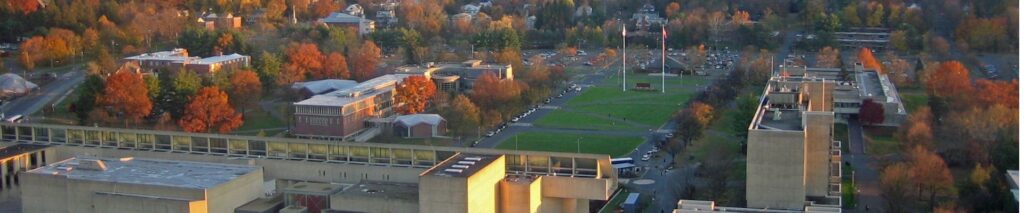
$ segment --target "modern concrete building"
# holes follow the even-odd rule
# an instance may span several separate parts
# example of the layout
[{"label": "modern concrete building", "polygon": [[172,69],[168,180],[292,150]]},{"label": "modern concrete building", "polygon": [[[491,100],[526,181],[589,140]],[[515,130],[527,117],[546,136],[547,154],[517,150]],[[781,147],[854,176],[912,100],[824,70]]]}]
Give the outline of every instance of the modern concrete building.
[{"label": "modern concrete building", "polygon": [[[335,90],[325,93],[315,95],[309,98],[295,103],[294,123],[291,128],[294,135],[304,138],[311,138],[337,140],[347,140],[364,130],[375,125],[367,120],[375,118],[386,118],[394,115],[392,110],[396,86],[408,75],[385,75],[362,82],[343,89],[331,88]],[[379,132],[379,128],[370,128],[375,130]],[[338,84],[344,86],[348,84]]]},{"label": "modern concrete building", "polygon": [[831,94],[836,83],[819,79],[807,79],[800,77],[773,77],[768,83],[756,113],[748,129],[748,139],[746,195],[747,208],[760,208],[798,210],[808,206],[826,205],[839,205],[840,193],[841,158],[840,142],[833,140],[834,113]]},{"label": "modern concrete building", "polygon": [[109,158],[75,157],[22,173],[22,207],[25,212],[210,212],[229,212],[261,195],[263,173],[261,168],[251,166],[130,158]]},{"label": "modern concrete building", "polygon": [[438,90],[445,91],[463,91],[472,88],[475,80],[484,74],[489,72],[496,75],[499,79],[506,80],[514,79],[514,77],[511,65],[483,64],[481,60],[468,60],[461,63],[440,64],[428,63],[423,66],[405,66],[397,68],[393,73],[400,74],[422,75],[431,79],[436,85]]},{"label": "modern concrete building", "polygon": [[396,117],[392,125],[393,132],[397,136],[405,138],[426,138],[443,136],[446,132],[446,120],[437,114],[413,114],[409,115],[402,115]]},{"label": "modern concrete building", "polygon": [[323,79],[325,80],[320,80],[294,83],[291,87],[292,91],[299,93],[299,99],[306,99],[311,97],[315,95],[323,94],[339,90],[341,90],[353,87],[359,83],[353,80],[331,79]]},{"label": "modern concrete building", "polygon": [[234,54],[215,56],[206,58],[194,57],[189,57],[187,50],[181,48],[177,48],[170,51],[166,51],[151,53],[145,53],[137,56],[133,56],[124,58],[125,62],[130,62],[138,64],[140,69],[150,72],[163,68],[173,71],[184,69],[202,74],[210,74],[221,70],[248,67],[250,64],[250,56],[242,55],[236,53]]},{"label": "modern concrete building", "polygon": [[[184,174],[221,174],[239,176],[220,184],[213,184],[208,180],[198,182],[213,185],[204,189],[194,186],[176,187],[175,182],[147,181],[137,183],[124,181],[136,179],[123,178],[105,182],[102,188],[76,188],[85,193],[118,194],[117,200],[96,204],[97,209],[105,210],[143,201],[121,202],[133,195],[159,195],[154,197],[187,197],[187,192],[205,190],[208,212],[232,212],[220,209],[225,201],[240,198],[231,192],[217,193],[220,188],[250,188],[232,185],[239,182],[250,183],[248,176],[262,176],[265,182],[252,180],[265,188],[245,194],[253,196],[238,202],[236,210],[247,212],[272,212],[279,203],[285,203],[284,195],[291,193],[298,194],[304,191],[330,193],[329,212],[450,212],[467,211],[468,203],[483,205],[495,209],[529,208],[544,212],[587,212],[591,200],[607,200],[618,186],[617,176],[607,155],[504,150],[476,148],[366,143],[162,131],[59,125],[0,123],[0,145],[25,144],[49,145],[53,152],[47,151],[45,159],[62,159],[91,156],[85,159],[104,159],[107,172],[119,167],[122,158],[135,157],[128,162],[143,159],[161,159],[152,161],[193,162],[206,166],[190,171],[157,172],[163,176],[172,176],[176,172]],[[55,195],[67,191],[46,189],[61,184],[51,184],[38,189],[35,183],[30,186],[22,186],[21,191],[34,190],[34,196],[78,198],[81,194]],[[48,173],[31,175],[40,183],[52,179],[66,179],[69,184],[92,187],[75,178],[74,172],[83,170],[77,167],[68,177]],[[234,169],[208,169],[219,166],[261,169],[262,175],[220,171]],[[467,183],[464,189],[436,189],[440,185],[423,183],[424,178],[446,184]],[[435,172],[462,167],[457,165],[469,166],[458,176],[437,176]],[[440,203],[429,206],[422,201],[446,196],[453,201],[447,208]],[[165,206],[183,206],[188,199],[194,202],[202,197],[189,197],[176,203],[172,200],[160,201]],[[283,208],[280,212],[301,212],[307,206],[296,205]],[[29,205],[49,204],[55,200],[34,198]],[[94,197],[81,209],[92,209],[90,202],[100,202]],[[268,192],[276,192],[269,198],[258,198]],[[463,206],[455,200],[464,200],[467,205]],[[471,165],[460,161],[474,161]],[[487,202],[483,197],[495,199]]]},{"label": "modern concrete building", "polygon": [[5,190],[14,187],[20,183],[19,174],[48,164],[46,154],[54,151],[45,145],[23,144],[0,144],[0,190]]},{"label": "modern concrete building", "polygon": [[340,27],[350,28],[357,32],[360,37],[374,31],[375,29],[375,21],[364,18],[360,16],[356,16],[345,13],[334,12],[328,16],[319,20],[319,22],[323,23],[329,26],[333,26]]},{"label": "modern concrete building", "polygon": [[847,80],[842,79],[842,70],[838,68],[810,68],[802,66],[791,66],[783,67],[780,71],[782,76],[801,77],[807,79],[813,78],[827,80],[835,83],[832,93],[833,110],[835,113],[837,122],[846,123],[850,119],[858,119],[862,102],[868,99],[883,106],[885,120],[881,123],[873,125],[888,126],[900,126],[909,114],[903,104],[896,87],[885,74],[880,74],[877,70],[865,68],[861,63],[855,63],[850,69]]},{"label": "modern concrete building", "polygon": [[887,28],[852,28],[848,31],[833,33],[837,42],[838,42],[841,48],[848,49],[862,48],[863,47],[880,51],[885,49],[888,47],[890,40],[890,30]]}]

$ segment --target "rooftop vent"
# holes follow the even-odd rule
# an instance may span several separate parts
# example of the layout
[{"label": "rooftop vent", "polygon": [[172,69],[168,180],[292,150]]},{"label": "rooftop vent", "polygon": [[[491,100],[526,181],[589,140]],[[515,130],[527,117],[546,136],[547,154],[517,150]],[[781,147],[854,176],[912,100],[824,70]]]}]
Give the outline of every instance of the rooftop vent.
[{"label": "rooftop vent", "polygon": [[446,169],[443,171],[447,172],[456,173],[462,173],[463,170],[461,169]]},{"label": "rooftop vent", "polygon": [[105,164],[102,160],[96,159],[82,159],[77,167],[78,169],[87,170],[101,171],[105,171],[107,168]]},{"label": "rooftop vent", "polygon": [[467,165],[452,165],[453,168],[467,169],[470,167]]},{"label": "rooftop vent", "polygon": [[459,161],[456,163],[460,164],[471,165],[475,165],[476,162],[472,161]]},{"label": "rooftop vent", "polygon": [[769,109],[774,113],[772,119],[776,121],[781,120],[781,117],[782,113],[780,109],[774,108]]},{"label": "rooftop vent", "polygon": [[480,161],[483,159],[480,157],[467,157],[464,159],[468,160],[475,161]]}]

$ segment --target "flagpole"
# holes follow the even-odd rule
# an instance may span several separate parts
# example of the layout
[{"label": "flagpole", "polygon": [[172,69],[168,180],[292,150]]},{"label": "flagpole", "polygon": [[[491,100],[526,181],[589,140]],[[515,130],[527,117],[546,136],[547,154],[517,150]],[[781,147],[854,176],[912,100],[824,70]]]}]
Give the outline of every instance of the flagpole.
[{"label": "flagpole", "polygon": [[665,74],[666,66],[665,68],[666,62],[666,54],[665,45],[667,37],[667,33],[665,30],[664,25],[662,25],[662,76],[662,93],[666,93],[665,84]]},{"label": "flagpole", "polygon": [[625,24],[623,24],[622,33],[623,49],[622,47],[623,65],[622,69],[623,79],[622,90],[626,92],[626,29]]}]

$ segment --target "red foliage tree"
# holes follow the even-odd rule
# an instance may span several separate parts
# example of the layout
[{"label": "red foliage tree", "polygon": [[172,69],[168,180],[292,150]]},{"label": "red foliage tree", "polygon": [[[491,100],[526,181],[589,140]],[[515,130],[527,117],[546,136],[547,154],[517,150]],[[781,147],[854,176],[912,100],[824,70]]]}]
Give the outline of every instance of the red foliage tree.
[{"label": "red foliage tree", "polygon": [[306,79],[306,75],[309,71],[322,69],[324,57],[315,44],[311,43],[291,43],[284,51],[284,55],[288,56],[288,63],[283,65],[282,73],[277,80],[279,85],[287,85],[298,81],[302,81]]},{"label": "red foliage tree", "polygon": [[11,8],[17,11],[21,12],[26,15],[35,11],[38,10],[39,6],[39,1],[37,0],[8,0],[6,4],[7,4],[8,8]]},{"label": "red foliage tree", "polygon": [[106,81],[103,93],[97,97],[96,103],[98,109],[103,109],[112,117],[122,118],[126,121],[137,122],[143,117],[150,114],[153,105],[148,95],[148,90],[143,80],[142,76],[133,72],[118,72],[109,77]]},{"label": "red foliage tree", "polygon": [[866,125],[871,125],[880,123],[884,121],[884,109],[882,105],[873,101],[872,99],[866,99],[862,101],[860,110],[859,111],[859,118],[860,122]]},{"label": "red foliage tree", "polygon": [[984,79],[976,81],[976,86],[978,91],[975,96],[978,100],[980,105],[985,106],[998,104],[1014,109],[1018,108],[1018,97],[1019,93],[1018,82],[1017,80],[1007,81],[995,81]]},{"label": "red foliage tree", "polygon": [[401,84],[399,84],[396,90],[395,102],[401,104],[395,111],[402,114],[413,114],[421,112],[425,110],[429,99],[435,94],[436,88],[430,79],[423,76],[410,76],[405,78]]},{"label": "red foliage tree", "polygon": [[357,51],[353,51],[353,55],[349,56],[353,61],[352,65],[353,77],[358,81],[364,81],[374,77],[376,72],[376,68],[380,58],[381,52],[380,48],[370,40],[366,40]]},{"label": "red foliage tree", "polygon": [[884,73],[884,72],[881,65],[874,56],[870,49],[866,48],[861,48],[859,51],[858,55],[858,59],[860,60],[863,65],[865,69],[872,69],[877,70],[879,74]]},{"label": "red foliage tree", "polygon": [[241,126],[243,122],[241,114],[235,112],[234,108],[228,103],[228,95],[216,87],[203,87],[195,96],[191,97],[189,102],[185,107],[185,113],[177,123],[187,132],[209,132],[216,129],[219,133],[227,133]]},{"label": "red foliage tree", "polygon": [[940,97],[958,97],[973,93],[969,76],[969,72],[959,61],[946,61],[948,62],[943,62],[938,66],[925,72],[925,85],[928,89],[929,95]]},{"label": "red foliage tree", "polygon": [[511,80],[500,80],[497,75],[491,72],[486,72],[477,79],[475,80],[473,89],[470,98],[483,110],[509,109],[503,106],[508,106],[519,97],[525,89],[525,85],[523,85],[518,82]]},{"label": "red foliage tree", "polygon": [[254,106],[262,95],[262,84],[258,76],[255,72],[248,70],[244,70],[233,73],[229,80],[231,85],[230,96],[232,104],[233,103],[237,106],[242,107],[243,115],[246,107]]},{"label": "red foliage tree", "polygon": [[317,70],[313,70],[309,73],[313,79],[346,79],[350,78],[350,74],[348,68],[348,64],[345,57],[339,53],[334,52],[329,54],[328,55],[323,62],[323,67]]}]

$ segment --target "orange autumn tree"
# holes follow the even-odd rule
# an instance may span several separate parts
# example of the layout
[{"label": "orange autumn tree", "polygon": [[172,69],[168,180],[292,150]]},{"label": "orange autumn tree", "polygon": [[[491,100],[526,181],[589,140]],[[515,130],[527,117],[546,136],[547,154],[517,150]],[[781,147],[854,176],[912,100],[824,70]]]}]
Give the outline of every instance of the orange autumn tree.
[{"label": "orange autumn tree", "polygon": [[884,73],[881,65],[874,56],[870,49],[866,48],[861,48],[858,54],[858,58],[862,63],[865,69],[873,69],[877,71],[881,74]]},{"label": "orange autumn tree", "polygon": [[228,102],[228,95],[216,87],[203,87],[195,96],[191,97],[189,102],[185,107],[185,111],[183,117],[178,121],[178,125],[188,132],[209,132],[215,130],[220,133],[226,133],[238,128],[243,124],[241,113],[236,113],[234,109]]},{"label": "orange autumn tree", "polygon": [[103,109],[110,117],[119,118],[127,122],[138,122],[143,117],[151,113],[153,105],[148,95],[148,90],[141,75],[133,72],[118,72],[107,78],[102,94],[97,97],[96,103],[98,109]]},{"label": "orange autumn tree", "polygon": [[233,73],[229,80],[231,87],[229,91],[230,96],[229,97],[232,103],[241,108],[241,110],[244,114],[246,108],[254,106],[262,95],[262,84],[258,76],[255,72],[248,70],[244,70]]},{"label": "orange autumn tree", "polygon": [[311,43],[291,43],[284,51],[284,55],[288,57],[288,63],[284,64],[280,74],[276,80],[277,84],[282,86],[305,80],[308,72],[321,69],[323,66],[322,62],[324,57],[315,44]]},{"label": "orange autumn tree", "polygon": [[975,94],[981,106],[1000,105],[1015,109],[1018,107],[1018,97],[1019,89],[1017,80],[1007,81],[996,81],[984,79],[975,81],[978,92]]},{"label": "orange autumn tree", "polygon": [[348,58],[352,59],[352,77],[358,81],[364,81],[373,78],[380,58],[381,52],[380,48],[370,40],[366,40],[357,51],[350,52],[352,55]]},{"label": "orange autumn tree", "polygon": [[969,71],[959,61],[947,61],[932,69],[926,70],[924,82],[928,92],[932,96],[948,98],[951,97],[960,97],[968,94],[972,94],[972,88],[969,76]]},{"label": "orange autumn tree", "polygon": [[325,57],[323,63],[322,62],[323,68],[316,70],[312,70],[310,73],[311,77],[316,80],[325,79],[350,79],[350,74],[348,68],[348,64],[346,58],[341,54],[336,52],[332,52]]},{"label": "orange autumn tree", "polygon": [[421,112],[425,110],[429,99],[434,96],[436,89],[431,80],[423,76],[409,76],[404,79],[402,83],[397,86],[396,90],[395,101],[398,103],[403,103],[395,111],[402,114],[413,114]]}]

